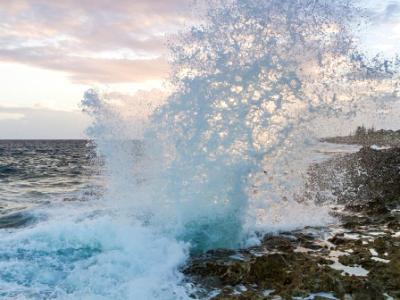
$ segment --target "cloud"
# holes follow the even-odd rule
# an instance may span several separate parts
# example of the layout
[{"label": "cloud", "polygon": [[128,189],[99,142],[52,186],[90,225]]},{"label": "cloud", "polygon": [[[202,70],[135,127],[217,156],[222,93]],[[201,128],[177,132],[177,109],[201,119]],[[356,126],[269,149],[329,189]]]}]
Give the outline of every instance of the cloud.
[{"label": "cloud", "polygon": [[83,112],[69,112],[46,109],[20,108],[8,108],[0,107],[0,139],[57,139],[61,137],[67,139],[78,139],[85,138],[85,130],[90,123],[90,119]]},{"label": "cloud", "polygon": [[384,19],[388,22],[390,22],[394,21],[399,22],[400,12],[400,3],[396,2],[390,2],[386,7],[386,8],[384,11]]},{"label": "cloud", "polygon": [[151,59],[113,59],[71,56],[60,54],[54,49],[50,49],[43,47],[32,47],[30,48],[23,48],[12,50],[0,50],[0,56],[3,60],[10,61],[17,61],[21,63],[28,64],[69,73],[72,80],[79,83],[90,84],[99,82],[104,83],[137,82],[165,78],[168,73],[169,67],[167,61],[162,57]]},{"label": "cloud", "polygon": [[1,112],[0,113],[0,121],[11,120],[19,120],[24,118],[26,116],[23,114],[19,113]]},{"label": "cloud", "polygon": [[15,0],[0,2],[0,60],[6,61],[19,62],[50,69],[67,71],[75,81],[87,83],[107,83],[133,81],[140,81],[163,78],[167,71],[165,39],[165,35],[176,32],[188,20],[186,12],[190,1],[184,0],[170,0],[166,1],[152,0],[120,0],[116,1],[102,0]]},{"label": "cloud", "polygon": [[400,18],[400,0],[383,0],[385,1],[374,3],[373,8],[367,9],[367,14],[373,23],[376,24],[398,23]]},{"label": "cloud", "polygon": [[[87,84],[129,82],[139,82],[162,79],[168,71],[166,41],[166,37],[189,25],[195,21],[194,14],[189,12],[194,0],[122,0],[14,0],[10,1],[0,1],[0,61],[19,62],[43,68],[68,72],[74,81]],[[369,14],[375,24],[399,24],[400,0],[386,0],[378,6],[374,4],[374,9],[369,10]]]}]

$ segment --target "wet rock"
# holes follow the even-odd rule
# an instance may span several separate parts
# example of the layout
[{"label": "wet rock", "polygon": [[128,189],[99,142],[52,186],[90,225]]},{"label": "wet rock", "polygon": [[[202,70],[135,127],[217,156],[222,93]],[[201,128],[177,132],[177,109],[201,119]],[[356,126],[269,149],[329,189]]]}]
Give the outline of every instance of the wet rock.
[{"label": "wet rock", "polygon": [[367,286],[360,290],[355,292],[352,297],[355,300],[383,300],[385,299],[381,291],[377,290],[378,289],[371,287]]},{"label": "wet rock", "polygon": [[293,251],[294,247],[289,239],[287,238],[282,237],[278,236],[269,236],[264,238],[263,245],[265,248],[271,251],[275,250],[278,251],[282,251],[289,252]]},{"label": "wet rock", "polygon": [[[377,151],[369,148],[363,148],[360,152],[346,156],[335,162],[339,168],[346,168],[350,177],[343,188],[345,191],[336,190],[339,202],[346,209],[334,211],[344,224],[338,226],[339,232],[326,236],[327,229],[307,228],[303,230],[267,236],[262,241],[261,245],[247,249],[235,251],[229,250],[215,250],[192,258],[190,263],[183,271],[194,283],[209,291],[221,291],[213,299],[223,300],[238,299],[289,299],[306,297],[313,293],[329,292],[339,299],[367,300],[372,299],[376,300],[385,299],[384,294],[400,300],[400,237],[397,233],[400,229],[400,214],[395,209],[400,207],[400,148]],[[345,273],[346,268],[355,266],[365,268],[369,273],[365,276],[351,276]],[[345,269],[332,269],[333,264],[340,264]],[[325,299],[320,296],[314,299]]]}]

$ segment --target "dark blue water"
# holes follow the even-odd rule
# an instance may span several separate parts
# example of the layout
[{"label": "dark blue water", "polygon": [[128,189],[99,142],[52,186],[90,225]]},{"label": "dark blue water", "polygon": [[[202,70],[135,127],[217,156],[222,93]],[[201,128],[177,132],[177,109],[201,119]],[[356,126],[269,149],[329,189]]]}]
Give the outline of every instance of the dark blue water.
[{"label": "dark blue water", "polygon": [[[177,268],[186,260],[185,246],[171,238],[164,236],[145,227],[130,215],[131,211],[126,209],[119,210],[115,203],[115,197],[106,192],[108,178],[105,171],[103,160],[97,156],[94,145],[87,141],[63,141],[0,141],[0,299],[68,299],[72,300],[83,299],[166,299],[171,300],[187,298],[185,290],[180,284],[181,276]],[[134,200],[132,195],[129,200]]]},{"label": "dark blue water", "polygon": [[53,205],[65,201],[88,201],[96,198],[101,190],[98,185],[100,177],[100,164],[97,158],[95,149],[92,143],[84,140],[0,140],[0,228],[21,226],[32,221],[29,215],[30,209],[40,206]]}]

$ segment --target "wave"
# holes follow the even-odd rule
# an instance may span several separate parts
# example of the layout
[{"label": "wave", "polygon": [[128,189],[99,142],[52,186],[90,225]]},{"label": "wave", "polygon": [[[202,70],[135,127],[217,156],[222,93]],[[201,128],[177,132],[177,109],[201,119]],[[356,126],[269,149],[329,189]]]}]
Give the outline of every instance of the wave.
[{"label": "wave", "polygon": [[[220,247],[238,247],[255,235],[269,230],[317,223],[324,219],[330,220],[327,208],[315,206],[313,199],[307,199],[304,194],[304,176],[306,172],[310,146],[315,145],[320,127],[327,126],[321,120],[340,118],[350,119],[373,104],[382,102],[383,97],[397,93],[396,80],[398,63],[376,58],[370,60],[358,49],[354,34],[354,27],[362,18],[362,11],[350,1],[341,0],[331,1],[288,1],[234,0],[230,1],[210,1],[202,23],[181,34],[171,42],[172,91],[151,114],[141,131],[144,149],[139,162],[131,145],[117,141],[128,138],[137,125],[123,112],[128,106],[136,107],[132,100],[121,107],[121,99],[109,99],[92,90],[87,92],[83,103],[86,109],[96,120],[91,132],[108,163],[110,175],[110,197],[129,204],[150,225],[160,226],[179,240],[190,242],[195,252]],[[143,93],[137,99],[144,103],[149,96]]]},{"label": "wave", "polygon": [[[190,299],[191,286],[178,270],[190,254],[217,248],[235,248],[257,243],[258,237],[267,232],[292,229],[312,225],[322,225],[332,221],[327,205],[318,205],[304,192],[304,178],[312,156],[311,147],[315,145],[319,130],[329,125],[326,120],[350,119],[364,110],[398,98],[398,62],[376,58],[371,60],[358,49],[353,30],[363,12],[350,1],[340,0],[231,0],[227,1],[207,1],[208,7],[200,24],[180,34],[171,44],[171,92],[144,92],[137,95],[133,102],[119,97],[113,98],[93,90],[86,92],[83,102],[84,110],[93,117],[93,124],[89,130],[105,163],[107,186],[103,201],[74,207],[71,211],[64,207],[47,211],[48,220],[10,233],[1,231],[0,258],[0,293],[3,297],[23,299]],[[140,142],[131,140],[140,136]]]}]

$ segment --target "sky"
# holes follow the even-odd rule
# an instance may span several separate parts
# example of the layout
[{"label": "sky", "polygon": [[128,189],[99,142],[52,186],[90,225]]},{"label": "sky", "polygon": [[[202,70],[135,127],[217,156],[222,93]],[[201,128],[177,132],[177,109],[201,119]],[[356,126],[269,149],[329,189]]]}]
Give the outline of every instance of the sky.
[{"label": "sky", "polygon": [[[164,78],[168,76],[167,49],[167,38],[187,26],[191,21],[188,0],[19,0],[0,0],[0,138],[85,138],[84,131],[91,121],[80,110],[79,104],[86,90],[93,87],[112,92],[132,94],[141,89],[147,90],[161,86]],[[382,52],[392,54],[400,52],[400,0],[390,0],[376,1],[363,0],[363,5],[368,8],[375,23],[361,35],[361,42],[370,53]]]}]

